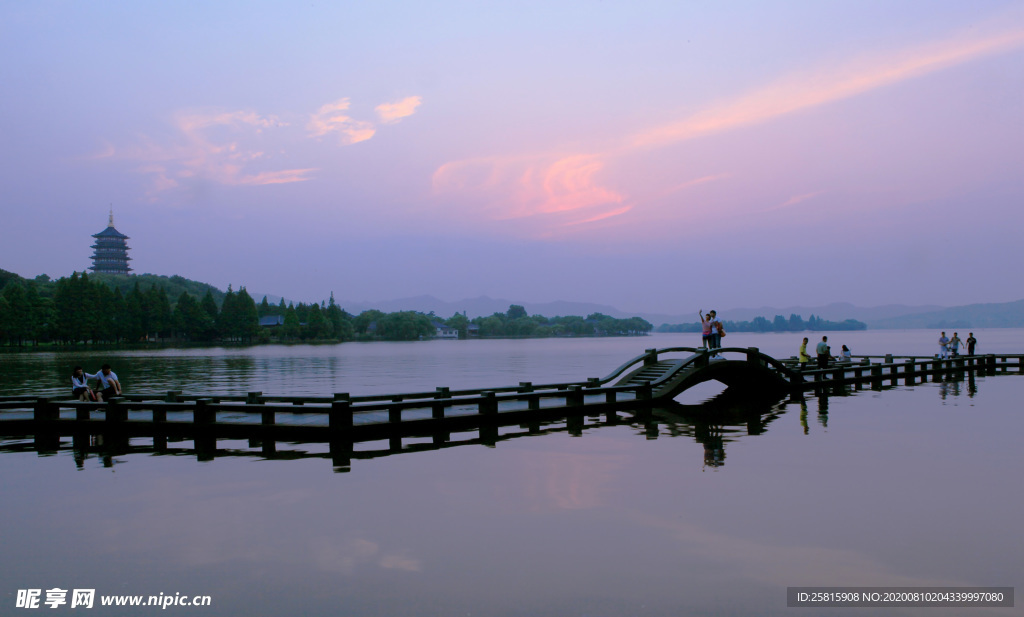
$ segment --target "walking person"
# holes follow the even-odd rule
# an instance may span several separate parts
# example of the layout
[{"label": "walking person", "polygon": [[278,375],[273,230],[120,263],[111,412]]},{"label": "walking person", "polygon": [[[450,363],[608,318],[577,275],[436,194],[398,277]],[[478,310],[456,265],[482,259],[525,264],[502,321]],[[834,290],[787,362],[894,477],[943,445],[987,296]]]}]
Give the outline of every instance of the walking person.
[{"label": "walking person", "polygon": [[972,356],[975,354],[975,349],[977,342],[972,331],[966,341],[967,345],[967,355]]},{"label": "walking person", "polygon": [[830,348],[827,342],[827,336],[823,336],[821,341],[816,345],[817,365],[819,369],[827,368],[830,357]]},{"label": "walking person", "polygon": [[939,351],[938,358],[943,360],[948,358],[948,348],[949,340],[944,330],[938,340],[939,347]]},{"label": "walking person", "polygon": [[807,346],[810,340],[805,336],[799,349],[798,361],[800,370],[805,369],[810,357],[807,352]]},{"label": "walking person", "polygon": [[103,364],[100,372],[95,375],[98,380],[102,390],[98,395],[100,401],[108,400],[113,397],[120,396],[122,392],[121,386],[116,374],[112,372],[109,364]]},{"label": "walking person", "polygon": [[953,336],[949,341],[949,348],[951,352],[951,356],[954,358],[958,357],[959,353],[959,347],[962,341],[959,337],[956,331]]}]

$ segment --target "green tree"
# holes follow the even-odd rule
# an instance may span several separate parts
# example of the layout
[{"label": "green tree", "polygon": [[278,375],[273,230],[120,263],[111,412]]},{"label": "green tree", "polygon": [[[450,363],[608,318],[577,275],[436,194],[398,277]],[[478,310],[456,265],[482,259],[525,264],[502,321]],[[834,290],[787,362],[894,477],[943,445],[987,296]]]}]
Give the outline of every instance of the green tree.
[{"label": "green tree", "polygon": [[518,305],[512,304],[509,308],[506,315],[508,321],[512,321],[518,319],[527,317],[527,312],[522,305]]},{"label": "green tree", "polygon": [[464,314],[456,312],[452,317],[445,321],[446,326],[457,329],[459,334],[459,339],[466,339],[468,335],[469,320]]},{"label": "green tree", "polygon": [[377,323],[385,314],[379,310],[371,309],[362,312],[353,319],[353,325],[354,333],[358,336],[369,336],[373,334],[371,330],[375,329]]},{"label": "green tree", "polygon": [[301,328],[300,321],[297,313],[293,305],[289,305],[284,314],[284,322],[281,328],[281,337],[288,339],[295,339],[299,337]]},{"label": "green tree", "polygon": [[428,337],[433,335],[435,330],[428,315],[411,311],[400,311],[383,315],[377,322],[377,335],[386,340],[416,340],[422,337]]},{"label": "green tree", "polygon": [[32,326],[31,306],[24,285],[17,283],[5,285],[3,294],[8,304],[8,317],[7,325],[9,341],[13,345],[22,346],[31,334]]}]

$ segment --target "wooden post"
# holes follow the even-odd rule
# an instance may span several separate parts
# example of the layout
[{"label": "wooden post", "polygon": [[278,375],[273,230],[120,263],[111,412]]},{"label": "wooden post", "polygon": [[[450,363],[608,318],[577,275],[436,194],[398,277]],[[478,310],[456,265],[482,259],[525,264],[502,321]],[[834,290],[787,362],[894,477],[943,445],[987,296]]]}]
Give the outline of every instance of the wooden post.
[{"label": "wooden post", "polygon": [[519,392],[526,393],[533,392],[534,388],[532,382],[528,381],[520,381],[519,384]]},{"label": "wooden post", "polygon": [[636,387],[636,396],[637,400],[650,400],[652,397],[652,389],[651,382],[645,379],[640,385]]},{"label": "wooden post", "polygon": [[566,406],[582,406],[584,402],[584,396],[581,385],[573,385],[569,387],[566,396]]},{"label": "wooden post", "polygon": [[[436,403],[432,405],[432,418],[441,420],[444,419],[445,413],[445,405],[442,403]],[[449,387],[437,387],[435,393],[435,399],[450,399],[451,397]]]},{"label": "wooden post", "polygon": [[76,420],[89,420],[91,415],[91,409],[87,407],[83,408],[76,408]]},{"label": "wooden post", "polygon": [[871,388],[874,390],[881,390],[882,387],[883,371],[882,365],[872,365],[870,369],[871,375]]},{"label": "wooden post", "polygon": [[127,410],[120,405],[121,401],[121,397],[113,397],[107,402],[106,417],[107,422],[122,422],[127,420]]},{"label": "wooden post", "polygon": [[915,384],[915,376],[914,374],[916,369],[915,362],[913,358],[905,360],[904,377],[904,381],[905,385],[910,386]]},{"label": "wooden post", "polygon": [[645,354],[647,354],[642,363],[646,366],[651,365],[656,363],[658,356],[656,347],[649,349],[645,349]]},{"label": "wooden post", "polygon": [[350,394],[346,392],[340,393],[334,393],[334,401],[347,401],[351,399]]},{"label": "wooden post", "polygon": [[582,435],[585,422],[583,414],[571,414],[566,417],[567,430],[570,436],[577,437],[583,436]]},{"label": "wooden post", "polygon": [[762,365],[763,363],[760,356],[759,348],[755,347],[748,347],[746,356],[747,362],[758,365]]},{"label": "wooden post", "polygon": [[985,355],[986,373],[989,375],[996,375],[996,356],[992,354]]},{"label": "wooden post", "polygon": [[614,390],[608,390],[605,394],[605,401],[608,403],[616,403],[616,396],[617,392]]},{"label": "wooden post", "polygon": [[483,398],[479,403],[478,411],[480,415],[488,416],[492,416],[496,415],[498,411],[496,398],[495,397],[495,392],[491,391],[482,391],[479,395]]},{"label": "wooden post", "polygon": [[35,402],[33,417],[35,421],[54,420],[59,419],[59,407],[55,404],[51,403],[49,399],[41,397]]},{"label": "wooden post", "polygon": [[164,401],[171,403],[179,402],[178,397],[181,393],[181,391],[169,390],[166,394]]},{"label": "wooden post", "polygon": [[335,473],[348,473],[351,469],[351,458],[353,450],[353,442],[349,439],[332,439],[329,443],[329,449]]},{"label": "wooden post", "polygon": [[601,379],[596,377],[591,377],[587,379],[587,387],[594,388],[599,387]]},{"label": "wooden post", "polygon": [[246,404],[260,404],[264,401],[261,400],[262,395],[262,391],[252,391],[247,393]]},{"label": "wooden post", "polygon": [[353,424],[353,411],[349,400],[336,400],[332,402],[329,414],[329,428],[335,431],[351,431]]},{"label": "wooden post", "polygon": [[832,373],[833,386],[837,388],[841,389],[845,383],[845,368],[840,366],[843,363],[836,363]]},{"label": "wooden post", "polygon": [[154,408],[152,411],[152,419],[153,423],[162,423],[166,422],[166,416],[167,412],[165,408]]},{"label": "wooden post", "polygon": [[207,398],[200,398],[195,401],[194,414],[194,424],[211,424],[215,422],[216,412],[210,408],[211,399]]}]

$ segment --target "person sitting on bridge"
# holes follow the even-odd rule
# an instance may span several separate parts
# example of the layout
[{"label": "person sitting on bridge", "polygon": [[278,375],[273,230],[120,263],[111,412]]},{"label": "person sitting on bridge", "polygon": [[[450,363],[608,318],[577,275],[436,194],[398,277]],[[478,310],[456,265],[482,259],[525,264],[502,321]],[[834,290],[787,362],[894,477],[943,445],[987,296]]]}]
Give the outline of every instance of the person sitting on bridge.
[{"label": "person sitting on bridge", "polygon": [[817,363],[819,369],[827,368],[830,358],[830,348],[827,342],[827,336],[823,336],[821,342],[818,343],[816,347]]},{"label": "person sitting on bridge", "polygon": [[845,343],[842,347],[840,356],[837,357],[837,361],[847,363],[852,362],[852,356],[851,352]]},{"label": "person sitting on bridge", "polygon": [[97,401],[95,392],[88,386],[88,379],[96,379],[98,375],[86,374],[81,366],[75,366],[71,377],[72,385],[72,397],[82,401]]},{"label": "person sitting on bridge", "polygon": [[100,372],[94,376],[99,380],[102,390],[99,394],[99,401],[108,400],[116,396],[120,396],[122,392],[120,384],[116,374],[112,372],[109,364],[103,364]]}]

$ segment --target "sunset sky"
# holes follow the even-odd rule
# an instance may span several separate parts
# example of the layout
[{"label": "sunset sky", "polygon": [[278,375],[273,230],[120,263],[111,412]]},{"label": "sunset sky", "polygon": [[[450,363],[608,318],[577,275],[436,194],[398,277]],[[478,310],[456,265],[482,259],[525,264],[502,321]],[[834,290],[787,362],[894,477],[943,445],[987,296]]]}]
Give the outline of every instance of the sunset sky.
[{"label": "sunset sky", "polygon": [[891,303],[952,305],[1024,299],[1024,3],[1007,1],[693,2],[384,2],[362,3],[213,2],[13,2],[0,3],[0,133],[2,137],[0,267],[25,276],[65,276],[90,266],[91,235],[104,229],[111,206],[118,230],[128,235],[135,272],[174,275],[296,300],[376,301],[428,294],[450,301],[485,295],[525,302],[563,300],[609,304],[627,311],[693,312],[703,307],[819,305],[842,300],[867,307]]}]

